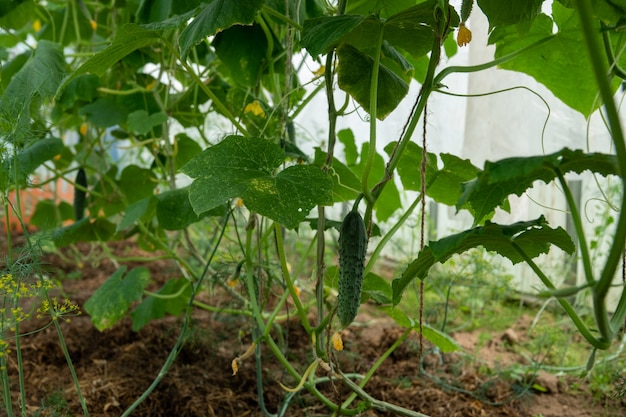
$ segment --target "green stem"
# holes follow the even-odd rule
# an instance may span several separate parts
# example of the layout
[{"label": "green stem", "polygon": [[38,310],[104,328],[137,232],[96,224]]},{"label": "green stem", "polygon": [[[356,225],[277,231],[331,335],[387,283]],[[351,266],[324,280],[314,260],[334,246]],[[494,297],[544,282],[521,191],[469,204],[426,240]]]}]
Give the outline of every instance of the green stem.
[{"label": "green stem", "polygon": [[441,53],[440,41],[438,37],[434,35],[432,50],[426,76],[409,121],[402,137],[395,147],[387,164],[385,170],[385,176],[372,190],[371,196],[376,200],[379,196],[387,182],[393,178],[393,173],[399,162],[401,157],[409,143],[432,91],[435,84],[433,83],[435,71],[440,59]]},{"label": "green stem", "polygon": [[605,53],[611,66],[611,72],[616,76],[622,79],[622,80],[626,80],[626,72],[621,67],[615,56],[611,42],[609,34],[609,28],[605,25],[601,23],[603,44],[605,49]]},{"label": "green stem", "polygon": [[557,169],[556,171],[557,177],[565,195],[569,210],[575,227],[584,268],[585,275],[587,282],[591,284],[594,280],[591,262],[591,259],[579,210],[574,199],[570,189],[562,173]]},{"label": "green stem", "polygon": [[[377,360],[370,368],[364,376],[358,385],[362,390],[367,383],[378,369],[383,363],[393,352],[398,347],[404,342],[411,332],[413,328],[408,328]],[[357,396],[357,392],[354,392],[342,403],[341,408],[348,407]]]},{"label": "green stem", "polygon": [[64,356],[74,384],[75,386],[79,402],[83,411],[83,416],[88,416],[89,414],[86,401],[82,393],[80,386],[79,380],[74,367],[70,354],[68,349],[58,320],[53,320],[53,324],[57,333]]},{"label": "green stem", "polygon": [[288,269],[284,248],[281,228],[278,223],[274,223],[274,228],[276,239],[278,254],[282,273],[285,280],[288,292],[292,298],[299,316],[307,334],[310,334],[312,329],[308,320],[306,309],[304,309],[294,287],[294,284]]},{"label": "green stem", "polygon": [[400,218],[392,227],[381,239],[378,243],[375,249],[372,253],[366,265],[364,270],[364,274],[367,275],[372,269],[385,246],[394,235],[402,226],[405,222],[410,216],[421,200],[421,194],[416,197],[416,198],[412,204]]},{"label": "green stem", "polygon": [[265,5],[263,5],[261,9],[264,12],[271,16],[275,17],[283,22],[288,24],[292,26],[299,31],[303,31],[303,26],[294,20]]},{"label": "green stem", "polygon": [[[599,349],[607,349],[610,345],[610,340],[602,338],[596,338],[582,321],[576,312],[567,300],[563,298],[557,298],[557,301],[566,312],[577,328],[586,340],[595,347]],[[557,289],[552,282],[517,243],[511,242],[512,247],[519,253],[522,258],[531,268],[546,287],[552,290]]]},{"label": "green stem", "polygon": [[[20,396],[20,407],[22,416],[27,416],[26,399],[26,392],[24,374],[24,365],[22,353],[21,348],[21,336],[19,333],[19,323],[15,323],[15,347],[17,363],[18,377],[19,388]],[[14,308],[18,308],[17,297],[14,300]]]},{"label": "green stem", "polygon": [[[260,334],[265,334],[265,324],[260,311],[259,302],[256,292],[254,272],[254,267],[252,257],[253,252],[252,249],[253,234],[255,226],[249,224],[246,228],[246,243],[245,257],[246,273],[246,287],[248,291],[250,305],[252,309],[252,314]],[[256,228],[258,225],[258,218],[255,214],[251,214],[251,219],[257,219],[257,220],[251,220],[251,222],[257,223]]]},{"label": "green stem", "polygon": [[248,311],[236,309],[225,308],[212,306],[197,300],[193,300],[192,304],[197,307],[206,311],[235,315],[252,316],[252,313]]},{"label": "green stem", "polygon": [[604,109],[609,123],[611,134],[617,157],[619,171],[622,182],[622,197],[620,214],[617,221],[613,244],[610,249],[598,282],[593,290],[594,311],[599,329],[602,337],[611,339],[614,333],[611,328],[605,303],[605,299],[612,282],[618,265],[622,257],[626,235],[626,146],[616,106],[613,98],[613,94],[608,76],[608,70],[605,59],[601,54],[602,49],[596,27],[592,22],[593,11],[590,0],[576,0],[577,9],[580,19],[583,35],[594,73],[604,105]]},{"label": "green stem", "polygon": [[317,95],[325,86],[325,83],[321,83],[316,86],[314,90],[309,93],[303,100],[298,103],[296,109],[292,113],[289,118],[293,121],[299,114]]},{"label": "green stem", "polygon": [[445,68],[434,77],[433,83],[436,88],[439,88],[443,79],[447,76],[453,73],[470,73],[485,70],[507,62],[514,58],[555,38],[556,34],[553,34],[537,41],[525,47],[504,56],[482,64],[470,66],[451,66]]},{"label": "green stem", "polygon": [[[5,354],[0,357],[1,379],[3,390],[3,400],[4,408],[7,414],[7,417],[14,417],[11,395],[10,379],[8,374],[7,365],[6,354]],[[6,350],[5,351],[2,353],[6,353]]]},{"label": "green stem", "polygon": [[370,129],[369,136],[369,148],[366,162],[363,169],[362,182],[362,192],[369,206],[373,206],[375,201],[370,192],[368,181],[370,172],[373,167],[376,153],[377,131],[377,112],[379,71],[380,67],[381,51],[384,38],[384,24],[380,30],[376,45],[370,83],[369,119],[369,125]]},{"label": "green stem", "polygon": [[395,415],[411,417],[429,417],[429,416],[421,413],[409,410],[408,409],[373,398],[358,385],[346,377],[343,377],[341,381],[360,397],[367,402],[370,407],[374,409]]},{"label": "green stem", "polygon": [[72,18],[76,37],[78,45],[82,44],[82,38],[80,32],[80,30],[76,8],[76,2],[77,1],[73,0],[68,3],[71,5],[72,13]]},{"label": "green stem", "polygon": [[182,327],[179,335],[166,360],[155,378],[150,385],[124,412],[121,417],[129,417],[135,409],[151,394],[166,374],[181,350],[187,336],[187,332],[191,319],[191,313],[193,309],[193,303],[198,290],[200,289],[207,274],[218,247],[224,235],[228,222],[228,217],[232,215],[232,211],[228,211],[224,219],[221,231],[213,247],[213,250],[207,260],[201,275],[194,286],[192,286],[192,292],[186,309]]}]

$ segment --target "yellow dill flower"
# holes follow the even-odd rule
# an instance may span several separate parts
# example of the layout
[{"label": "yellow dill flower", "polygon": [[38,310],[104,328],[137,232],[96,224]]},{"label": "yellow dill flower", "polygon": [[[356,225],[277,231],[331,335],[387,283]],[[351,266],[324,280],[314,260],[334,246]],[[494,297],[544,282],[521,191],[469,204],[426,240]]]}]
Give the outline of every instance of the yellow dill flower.
[{"label": "yellow dill flower", "polygon": [[86,122],[82,123],[79,129],[81,135],[86,135],[88,130],[88,126]]},{"label": "yellow dill flower", "polygon": [[460,47],[468,45],[471,42],[472,38],[472,34],[470,30],[465,26],[465,22],[461,22],[459,28],[457,36],[457,42]]},{"label": "yellow dill flower", "polygon": [[95,22],[92,18],[92,20],[90,20],[90,24],[92,28],[93,31],[96,31],[98,26],[96,20]]},{"label": "yellow dill flower", "polygon": [[41,30],[42,24],[41,26],[41,22],[39,19],[35,19],[32,24],[32,27],[35,32],[39,32]]}]

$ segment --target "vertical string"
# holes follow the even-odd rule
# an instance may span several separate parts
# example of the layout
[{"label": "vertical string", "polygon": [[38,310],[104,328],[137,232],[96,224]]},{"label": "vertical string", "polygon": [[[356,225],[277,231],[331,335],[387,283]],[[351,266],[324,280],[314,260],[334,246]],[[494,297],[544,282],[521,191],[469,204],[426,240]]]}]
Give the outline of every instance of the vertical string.
[{"label": "vertical string", "polygon": [[[421,199],[420,228],[420,251],[424,249],[425,243],[425,226],[426,204],[426,179],[427,157],[427,118],[428,108],[427,102],[424,107],[423,118],[422,147],[422,157],[420,171],[420,194]],[[424,280],[420,278],[420,284],[419,291],[420,295],[419,300],[419,342],[418,361],[421,371],[421,366],[423,354],[423,319],[424,297]]]}]

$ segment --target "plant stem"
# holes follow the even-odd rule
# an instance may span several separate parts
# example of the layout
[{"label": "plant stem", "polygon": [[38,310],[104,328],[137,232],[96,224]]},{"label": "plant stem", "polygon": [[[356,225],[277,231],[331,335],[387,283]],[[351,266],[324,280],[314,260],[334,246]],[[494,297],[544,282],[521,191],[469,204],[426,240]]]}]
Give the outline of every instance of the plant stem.
[{"label": "plant stem", "polygon": [[399,162],[401,157],[409,143],[432,91],[434,86],[433,82],[435,70],[438,64],[441,55],[440,40],[434,35],[432,49],[426,76],[420,92],[417,99],[408,124],[401,138],[394,149],[388,162],[385,169],[385,175],[381,180],[372,190],[371,194],[374,199],[378,198],[383,190],[386,183],[393,178],[393,174]]},{"label": "plant stem", "polygon": [[413,212],[421,200],[421,195],[418,195],[411,205],[400,218],[391,228],[381,239],[372,253],[366,265],[364,270],[364,274],[367,275],[371,270],[375,264],[382,251],[386,245],[405,222],[410,216]]},{"label": "plant stem", "polygon": [[429,417],[429,416],[421,413],[412,411],[396,405],[388,403],[384,401],[378,400],[372,397],[355,383],[345,376],[340,380],[365,401],[369,403],[370,407],[380,411],[393,413],[393,415],[398,415],[410,417]]},{"label": "plant stem", "polygon": [[[399,346],[404,342],[411,332],[413,328],[408,328],[376,361],[370,368],[364,376],[358,386],[363,389],[367,383],[378,369],[383,363],[393,352]],[[342,403],[341,408],[348,407],[352,401],[356,398],[357,394],[358,393],[354,392]]]},{"label": "plant stem", "polygon": [[192,288],[192,292],[186,309],[182,327],[179,335],[166,360],[155,378],[150,385],[137,399],[134,403],[125,410],[121,417],[128,417],[153,391],[167,373],[169,369],[180,352],[184,343],[191,318],[191,313],[195,297],[203,282],[206,276],[219,245],[224,235],[228,222],[228,218],[233,214],[230,210],[225,216],[220,234],[218,235],[212,251],[200,276],[196,283]]},{"label": "plant stem", "polygon": [[597,28],[592,22],[593,11],[590,0],[576,0],[577,9],[586,46],[603,103],[617,157],[619,171],[622,182],[622,197],[620,214],[617,221],[614,239],[608,254],[599,280],[593,290],[594,314],[602,337],[611,339],[615,331],[611,327],[605,302],[606,297],[622,255],[626,238],[626,146],[623,133],[608,76],[608,70],[605,59],[601,54],[602,49]]},{"label": "plant stem", "polygon": [[575,227],[584,268],[585,276],[588,283],[593,283],[594,280],[591,263],[591,259],[581,219],[580,213],[577,206],[570,189],[562,173],[557,168],[556,173],[557,177],[565,195],[569,210]]},{"label": "plant stem", "polygon": [[83,414],[85,417],[89,415],[89,414],[85,398],[84,397],[80,388],[80,384],[66,343],[58,320],[53,319],[53,323],[59,339],[60,343],[68,368],[69,369],[76,389],[79,402],[83,411]]},{"label": "plant stem", "polygon": [[[368,181],[370,173],[374,163],[376,153],[377,133],[377,114],[378,92],[378,81],[380,66],[381,51],[384,38],[384,25],[381,25],[377,40],[372,70],[370,84],[369,119],[369,146],[368,153],[361,180],[362,182],[362,192],[369,206],[374,206],[375,199],[370,192]],[[366,221],[369,225],[371,219],[367,217]]]},{"label": "plant stem", "polygon": [[295,305],[299,316],[307,334],[310,334],[312,330],[307,317],[306,311],[303,307],[294,287],[294,284],[288,269],[286,259],[280,225],[278,223],[274,223],[274,228],[276,239],[278,254],[282,273],[286,283],[287,290],[291,296]]},{"label": "plant stem", "polygon": [[[577,328],[586,340],[595,347],[599,349],[607,349],[610,345],[610,338],[609,340],[602,338],[599,339],[594,336],[580,318],[576,312],[567,300],[563,298],[557,298],[557,301],[566,312]],[[511,241],[512,246],[520,255],[525,262],[529,265],[545,286],[551,289],[557,289],[552,282],[543,272],[538,266],[517,243]]]},{"label": "plant stem", "polygon": [[302,25],[290,18],[267,6],[268,5],[263,5],[261,8],[262,11],[280,20],[285,23],[290,25],[299,31],[302,31],[303,29]]},{"label": "plant stem", "polygon": [[433,84],[435,88],[439,88],[443,79],[447,76],[453,73],[467,73],[476,72],[488,69],[507,62],[523,53],[535,48],[555,38],[557,34],[553,34],[537,41],[525,47],[493,60],[485,63],[471,66],[454,66],[446,67],[435,76],[433,80]]},{"label": "plant stem", "polygon": [[253,316],[260,334],[265,334],[265,325],[260,311],[259,302],[257,295],[252,258],[253,253],[252,248],[253,232],[255,227],[258,227],[258,217],[252,212],[250,219],[251,219],[249,223],[246,227],[246,247],[245,254],[246,276],[246,286],[248,293]]}]

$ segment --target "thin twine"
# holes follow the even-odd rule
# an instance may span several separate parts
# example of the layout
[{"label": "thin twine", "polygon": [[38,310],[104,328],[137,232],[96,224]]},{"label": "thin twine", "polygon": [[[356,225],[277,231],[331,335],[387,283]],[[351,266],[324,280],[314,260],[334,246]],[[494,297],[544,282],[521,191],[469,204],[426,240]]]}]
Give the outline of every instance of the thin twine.
[{"label": "thin twine", "polygon": [[[427,151],[427,120],[428,104],[426,101],[423,114],[422,150],[422,156],[420,172],[421,213],[420,226],[420,251],[424,249],[425,243],[425,235],[426,193],[426,185]],[[423,355],[423,320],[424,298],[424,280],[420,278],[420,285],[419,290],[420,294],[419,309],[419,341],[418,362],[421,365]],[[419,368],[421,371],[421,366]]]}]

